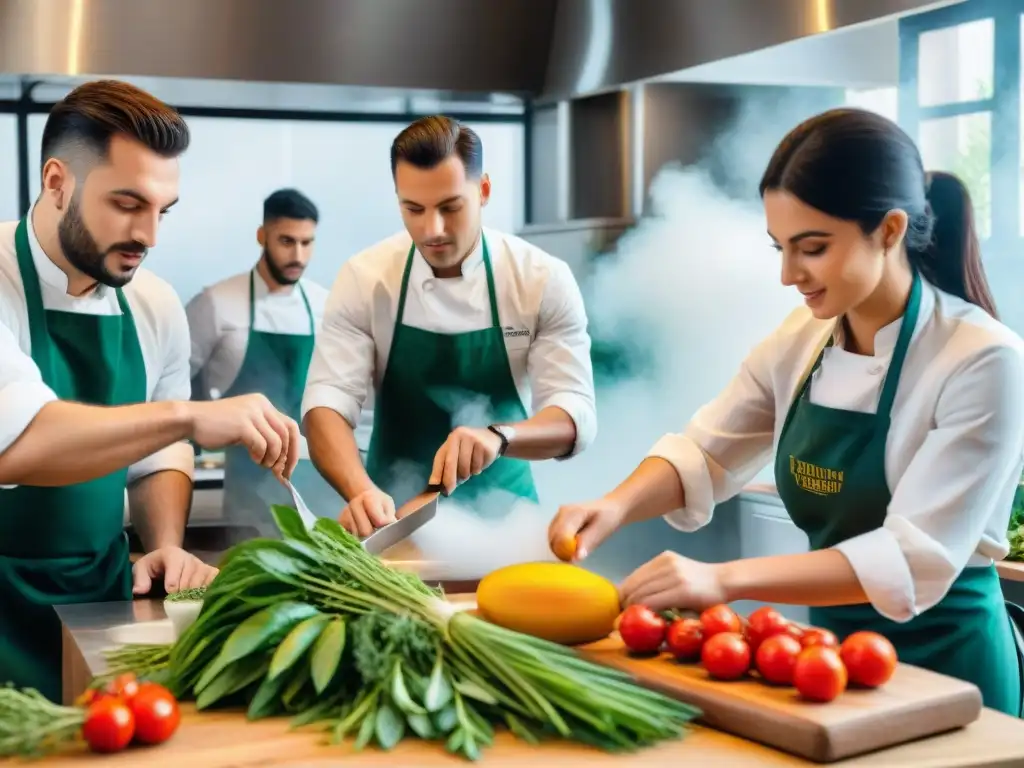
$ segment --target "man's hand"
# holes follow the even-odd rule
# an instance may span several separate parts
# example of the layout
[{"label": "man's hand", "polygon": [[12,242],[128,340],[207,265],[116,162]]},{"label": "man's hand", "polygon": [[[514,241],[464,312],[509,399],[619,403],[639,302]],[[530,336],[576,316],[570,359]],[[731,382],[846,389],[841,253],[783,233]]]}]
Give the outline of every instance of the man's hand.
[{"label": "man's hand", "polygon": [[365,537],[369,535],[376,529],[396,520],[396,513],[394,501],[391,496],[374,487],[353,497],[342,512],[339,521],[343,528],[352,534],[361,537]]},{"label": "man's hand", "polygon": [[478,475],[490,466],[497,458],[502,442],[501,438],[493,432],[485,428],[458,427],[451,433],[446,441],[436,453],[430,478],[430,484],[442,484],[447,494],[451,494],[458,484],[473,476]]},{"label": "man's hand", "polygon": [[204,563],[193,555],[178,547],[170,546],[150,552],[136,562],[133,567],[133,594],[147,594],[151,590],[154,579],[163,576],[165,591],[169,593],[209,585],[219,571],[215,568]]},{"label": "man's hand", "polygon": [[300,438],[298,426],[294,420],[275,409],[268,399],[260,393],[209,401],[188,402],[192,439],[204,449],[217,450],[233,445],[244,445],[255,463],[271,469],[279,476],[290,477],[299,459]]}]

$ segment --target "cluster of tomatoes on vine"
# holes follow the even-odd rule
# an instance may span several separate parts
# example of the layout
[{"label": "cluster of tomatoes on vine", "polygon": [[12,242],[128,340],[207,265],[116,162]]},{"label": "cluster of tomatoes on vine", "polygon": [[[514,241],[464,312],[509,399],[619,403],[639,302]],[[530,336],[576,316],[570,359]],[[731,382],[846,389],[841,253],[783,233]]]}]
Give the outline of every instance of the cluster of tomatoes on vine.
[{"label": "cluster of tomatoes on vine", "polygon": [[805,699],[818,702],[832,702],[850,685],[872,688],[883,685],[891,678],[898,661],[895,649],[885,637],[875,632],[855,632],[840,642],[832,632],[824,629],[797,625],[769,606],[758,608],[745,619],[725,604],[705,609],[698,618],[684,617],[674,612],[659,613],[640,605],[628,606],[619,618],[617,629],[626,648],[634,653],[651,654],[666,650],[683,663],[699,661],[711,677],[721,680],[737,680],[753,671],[768,684],[794,686]]}]

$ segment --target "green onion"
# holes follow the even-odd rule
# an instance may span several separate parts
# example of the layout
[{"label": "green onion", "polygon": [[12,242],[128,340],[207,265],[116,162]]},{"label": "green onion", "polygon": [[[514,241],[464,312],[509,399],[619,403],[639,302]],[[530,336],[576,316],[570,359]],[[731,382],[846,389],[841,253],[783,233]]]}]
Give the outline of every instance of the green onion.
[{"label": "green onion", "polygon": [[406,737],[438,741],[449,751],[475,761],[492,742],[495,727],[504,727],[530,744],[551,736],[575,740],[608,751],[628,751],[683,736],[687,724],[701,714],[696,708],[639,686],[625,673],[587,661],[571,649],[499,627],[453,607],[415,575],[388,568],[334,521],[321,518],[311,530],[304,529],[294,509],[275,506],[272,510],[284,540],[255,539],[236,546],[224,556],[220,573],[202,595],[203,607],[197,619],[172,646],[130,646],[109,653],[107,677],[130,671],[141,677],[156,676],[181,698],[195,699],[199,708],[245,705],[250,719],[291,714],[294,727],[315,725],[326,729],[335,741],[351,740],[356,750],[372,744],[387,750]]}]

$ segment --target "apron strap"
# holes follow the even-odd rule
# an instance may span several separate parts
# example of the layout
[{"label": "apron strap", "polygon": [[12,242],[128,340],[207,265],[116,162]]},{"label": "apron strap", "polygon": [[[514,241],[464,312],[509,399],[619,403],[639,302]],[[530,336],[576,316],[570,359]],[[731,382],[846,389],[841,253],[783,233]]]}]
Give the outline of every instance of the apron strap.
[{"label": "apron strap", "polygon": [[254,326],[255,318],[255,302],[254,277],[255,269],[250,271],[249,290],[249,329],[250,333],[255,330]]},{"label": "apron strap", "polygon": [[403,274],[400,291],[395,324],[397,332],[398,326],[402,325],[408,285],[415,252],[415,243],[411,244],[408,252],[407,259]]},{"label": "apron strap", "polygon": [[309,323],[309,336],[315,336],[315,323],[314,318],[308,298],[308,297],[300,281],[298,286],[306,311]]},{"label": "apron strap", "polygon": [[885,378],[876,413],[877,415],[886,417],[890,414],[899,382],[903,366],[917,322],[920,310],[922,288],[920,274],[914,269],[912,285],[905,312],[902,320],[899,334]]},{"label": "apron strap", "polygon": [[53,369],[50,351],[50,342],[38,274],[34,264],[28,234],[28,224],[26,216],[19,221],[15,235],[16,256],[23,284],[23,291],[26,303],[29,324],[32,358],[39,368],[43,381],[52,385],[53,377]]},{"label": "apron strap", "polygon": [[483,262],[485,267],[492,322],[492,327],[501,328],[500,323],[495,284],[488,246],[485,237],[481,231],[482,246],[483,248]]}]

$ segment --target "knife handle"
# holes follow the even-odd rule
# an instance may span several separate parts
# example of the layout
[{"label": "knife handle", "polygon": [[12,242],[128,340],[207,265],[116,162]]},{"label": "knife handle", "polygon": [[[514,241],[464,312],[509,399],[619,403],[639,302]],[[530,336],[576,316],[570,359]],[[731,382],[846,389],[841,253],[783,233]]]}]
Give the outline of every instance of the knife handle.
[{"label": "knife handle", "polygon": [[423,493],[432,493],[436,492],[442,495],[447,497],[448,495],[442,483],[436,483],[434,484],[428,484]]}]

